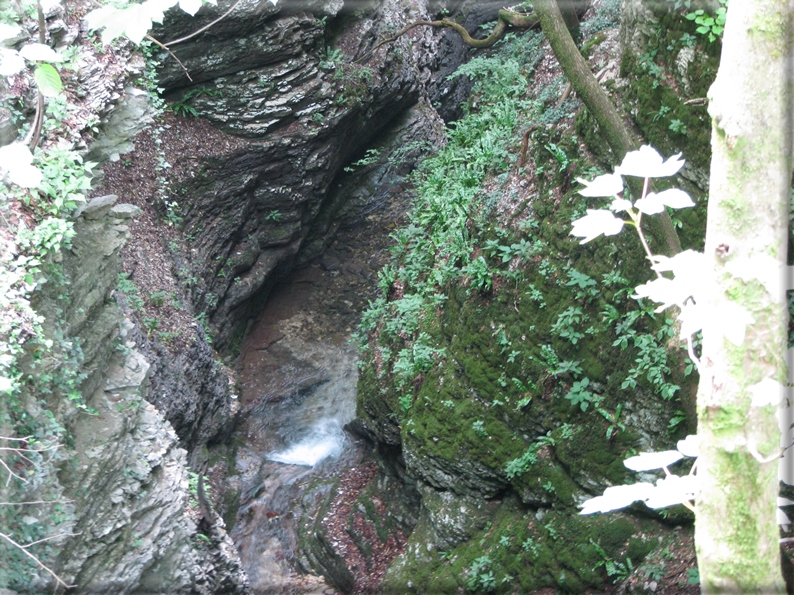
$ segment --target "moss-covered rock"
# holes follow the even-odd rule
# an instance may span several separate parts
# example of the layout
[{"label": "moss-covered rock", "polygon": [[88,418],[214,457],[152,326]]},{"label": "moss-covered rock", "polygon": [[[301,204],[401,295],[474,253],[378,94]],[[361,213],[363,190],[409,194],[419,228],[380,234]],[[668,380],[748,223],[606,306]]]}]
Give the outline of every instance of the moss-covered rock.
[{"label": "moss-covered rock", "polygon": [[[438,511],[425,510],[405,552],[391,567],[383,584],[383,592],[418,593],[459,593],[463,591],[503,593],[528,593],[548,586],[569,593],[580,593],[589,588],[599,588],[620,578],[619,572],[628,573],[630,567],[638,565],[656,542],[636,536],[650,524],[621,514],[593,517],[574,517],[554,511],[526,509],[513,499],[489,502],[485,509],[492,513],[487,522],[469,540],[458,546],[444,549],[426,546],[436,535],[431,520]],[[425,503],[429,510],[438,504],[432,500]],[[607,573],[607,562],[612,563],[613,576]]]},{"label": "moss-covered rock", "polygon": [[[382,298],[365,317],[364,352],[358,406],[359,421],[374,436],[404,455],[407,472],[421,485],[422,509],[404,555],[393,564],[384,583],[385,592],[527,592],[545,587],[576,593],[618,580],[652,548],[638,530],[664,533],[666,529],[652,521],[621,514],[584,518],[577,515],[579,503],[609,486],[632,481],[622,461],[635,451],[669,448],[690,406],[676,399],[691,399],[696,379],[683,376],[684,351],[676,347],[672,322],[632,297],[634,287],[650,279],[651,271],[636,235],[629,231],[582,245],[570,235],[572,221],[607,202],[579,196],[574,177],[594,178],[614,159],[576,102],[555,105],[543,99],[555,92],[532,87],[530,121],[547,123],[529,130],[526,169],[517,171],[494,158],[481,178],[476,174],[481,155],[471,150],[477,136],[466,136],[470,126],[478,131],[483,115],[499,112],[503,96],[488,91],[493,81],[474,86],[478,109],[459,122],[447,148],[419,175],[417,210],[410,227],[396,234],[400,243],[394,265],[381,274]],[[705,208],[703,169],[708,162],[708,125],[704,110],[683,103],[701,92],[713,60],[693,55],[671,37],[687,31],[688,21],[660,10],[642,23],[643,56],[629,43],[621,63],[625,79],[612,87],[649,141],[667,156],[682,149],[691,162],[682,176],[668,184],[684,185],[699,205],[679,218],[685,222],[684,246],[702,242]],[[688,132],[677,145],[675,127],[666,115],[678,119]],[[663,34],[660,17],[681,29]],[[664,75],[659,56],[679,77]],[[503,142],[501,132],[493,132],[493,143]]]}]

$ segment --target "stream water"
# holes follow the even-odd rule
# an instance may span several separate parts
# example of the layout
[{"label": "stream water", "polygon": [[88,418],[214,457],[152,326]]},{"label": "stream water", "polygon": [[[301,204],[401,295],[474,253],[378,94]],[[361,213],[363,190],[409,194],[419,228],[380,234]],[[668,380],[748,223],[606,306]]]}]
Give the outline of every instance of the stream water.
[{"label": "stream water", "polygon": [[303,515],[316,515],[322,502],[330,495],[335,477],[363,462],[367,448],[343,429],[355,416],[357,380],[357,352],[349,340],[362,310],[374,294],[378,268],[385,262],[387,235],[382,233],[385,218],[394,221],[396,209],[386,208],[360,219],[355,226],[341,230],[333,247],[316,263],[295,272],[273,292],[264,311],[257,319],[242,346],[240,370],[241,384],[240,411],[233,439],[239,446],[235,456],[236,475],[229,476],[229,486],[240,491],[240,504],[231,534],[255,593],[337,593],[319,577],[298,573],[297,525]]}]

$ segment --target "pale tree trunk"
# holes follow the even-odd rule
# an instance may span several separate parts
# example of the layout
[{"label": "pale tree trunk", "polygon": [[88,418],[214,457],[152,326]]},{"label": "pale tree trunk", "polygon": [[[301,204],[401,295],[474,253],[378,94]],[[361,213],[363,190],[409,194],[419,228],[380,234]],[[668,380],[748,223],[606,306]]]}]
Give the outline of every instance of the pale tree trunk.
[{"label": "pale tree trunk", "polygon": [[[698,433],[701,445],[698,463],[699,490],[696,496],[696,545],[702,593],[786,593],[780,570],[779,533],[776,521],[779,439],[775,402],[782,396],[770,379],[785,384],[786,308],[782,286],[777,291],[746,274],[735,276],[731,267],[747,259],[757,273],[776,269],[767,266],[771,258],[786,263],[787,208],[791,181],[791,79],[787,71],[794,0],[730,0],[719,72],[709,94],[712,123],[712,162],[705,253],[714,289],[706,310],[713,313],[731,304],[739,305],[753,316],[742,345],[736,346],[725,338],[721,327],[704,331],[701,374],[698,392]],[[769,388],[761,393],[753,388],[766,379]]]}]

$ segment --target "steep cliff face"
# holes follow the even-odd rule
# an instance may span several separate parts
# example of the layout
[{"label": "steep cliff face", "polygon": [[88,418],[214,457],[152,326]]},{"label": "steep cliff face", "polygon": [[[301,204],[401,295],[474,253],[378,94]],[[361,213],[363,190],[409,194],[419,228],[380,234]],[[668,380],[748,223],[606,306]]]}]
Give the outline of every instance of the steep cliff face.
[{"label": "steep cliff face", "polygon": [[[245,592],[247,582],[231,545],[222,528],[205,542],[198,538],[196,505],[189,505],[187,459],[173,428],[159,411],[143,398],[149,394],[151,365],[132,336],[133,327],[112,299],[120,271],[120,251],[128,237],[128,222],[139,210],[134,206],[116,203],[116,196],[103,196],[89,202],[75,219],[73,240],[60,259],[62,274],[35,297],[34,308],[46,317],[45,327],[55,343],[63,362],[52,367],[32,354],[26,366],[39,375],[52,375],[54,388],[72,364],[70,355],[78,357],[80,408],[75,408],[55,390],[44,402],[23,393],[21,401],[11,403],[12,416],[18,416],[18,406],[27,411],[32,429],[47,408],[50,420],[64,431],[61,456],[35,459],[35,485],[5,486],[5,495],[20,501],[56,499],[56,505],[27,505],[2,519],[15,529],[18,522],[30,525],[44,537],[62,534],[58,548],[35,552],[66,584],[77,585],[83,593],[129,593],[157,591],[166,586],[171,593]],[[51,584],[51,577],[12,548],[5,551],[8,563],[0,575],[4,585],[26,592],[39,592]],[[44,430],[45,443],[53,437]]]},{"label": "steep cliff face", "polygon": [[[130,236],[129,225],[141,210],[112,196],[100,196],[74,210],[90,180],[79,151],[103,162],[131,148],[130,138],[154,120],[149,94],[133,86],[144,69],[144,59],[125,43],[100,50],[88,40],[79,20],[87,8],[76,5],[67,10],[57,5],[46,11],[47,41],[70,57],[61,74],[65,89],[61,97],[50,99],[38,155],[50,187],[29,197],[17,189],[2,189],[2,273],[5,301],[2,322],[2,430],[4,470],[15,476],[2,478],[1,532],[22,546],[39,541],[25,550],[3,539],[0,586],[24,593],[51,591],[57,579],[86,593],[182,592],[186,593],[247,592],[247,580],[221,520],[211,517],[198,529],[199,512],[190,491],[186,448],[196,449],[217,434],[230,415],[229,379],[217,377],[215,355],[201,338],[178,364],[153,351],[116,302],[121,264],[120,252]],[[34,116],[36,100],[30,71],[2,79],[4,105],[14,105],[14,117],[2,112],[4,143],[16,139],[21,125]],[[18,35],[17,47],[27,41],[26,33]],[[171,406],[156,409],[149,401]],[[43,566],[27,556],[26,551],[36,556]]]},{"label": "steep cliff face", "polygon": [[[76,535],[66,542],[55,566],[64,579],[87,593],[129,593],[157,591],[167,586],[169,592],[245,592],[245,577],[224,533],[213,542],[199,540],[196,512],[190,513],[186,453],[166,416],[143,398],[149,394],[151,363],[139,350],[129,322],[109,297],[117,283],[120,266],[119,252],[126,240],[127,220],[138,210],[128,205],[114,205],[115,196],[92,199],[76,222],[76,236],[63,262],[75,310],[67,313],[81,319],[68,321],[69,335],[78,337],[86,358],[83,370],[89,377],[83,388],[86,405],[96,411],[91,415],[77,415],[68,427],[72,440],[69,459],[59,473],[74,521],[67,529]],[[222,552],[220,559],[212,560],[211,550]]]},{"label": "steep cliff face", "polygon": [[[203,117],[227,133],[250,139],[243,145],[194,162],[190,172],[179,180],[175,200],[179,202],[190,262],[183,274],[201,279],[192,290],[193,302],[208,313],[217,348],[224,349],[239,341],[249,315],[257,309],[276,278],[295,264],[319,255],[331,236],[333,218],[328,216],[340,202],[332,196],[347,174],[342,169],[365,152],[422,93],[422,81],[428,79],[436,46],[432,32],[418,29],[407,39],[356,62],[385,33],[427,15],[426,3],[385,1],[344,9],[341,2],[324,3],[321,7],[288,3],[274,7],[269,2],[239,7],[206,33],[172,47],[191,74],[192,82],[174,61],[165,59],[159,76],[169,101]],[[161,34],[164,42],[223,13],[231,3],[220,3],[217,8],[205,6],[196,22],[167,21]],[[427,111],[424,126],[416,126],[416,137],[405,141],[416,143],[431,138],[435,115]],[[177,160],[193,159],[186,153]]]}]

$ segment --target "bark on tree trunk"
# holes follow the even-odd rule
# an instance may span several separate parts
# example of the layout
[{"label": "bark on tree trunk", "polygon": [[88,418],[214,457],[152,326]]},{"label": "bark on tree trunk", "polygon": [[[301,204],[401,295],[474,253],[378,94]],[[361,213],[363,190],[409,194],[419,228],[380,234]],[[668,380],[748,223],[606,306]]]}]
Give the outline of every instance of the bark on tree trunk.
[{"label": "bark on tree trunk", "polygon": [[[621,160],[626,153],[638,149],[638,143],[623,121],[609,98],[601,87],[576,46],[568,30],[556,0],[532,0],[533,7],[540,20],[541,27],[551,46],[554,53],[570,83],[598,124],[602,133],[617,159]],[[667,254],[674,254],[681,251],[680,242],[670,217],[666,211],[656,216],[646,218],[651,234],[660,242],[655,251]],[[632,190],[638,197],[639,192]]]},{"label": "bark on tree trunk", "polygon": [[[730,305],[741,306],[753,316],[742,345],[737,346],[725,339],[721,323],[705,329],[698,399],[700,450],[696,504],[696,545],[702,593],[786,593],[780,570],[779,537],[776,514],[779,485],[777,472],[780,434],[775,414],[783,388],[770,383],[764,391],[756,389],[761,381],[786,383],[784,355],[786,345],[787,319],[784,285],[776,290],[747,274],[774,275],[774,263],[786,264],[787,211],[791,181],[791,83],[786,62],[791,53],[791,23],[794,0],[733,0],[729,7],[719,72],[709,94],[712,123],[712,163],[705,254],[709,264],[713,292],[705,310],[716,313]],[[748,272],[739,276],[733,268],[745,261]]]}]

